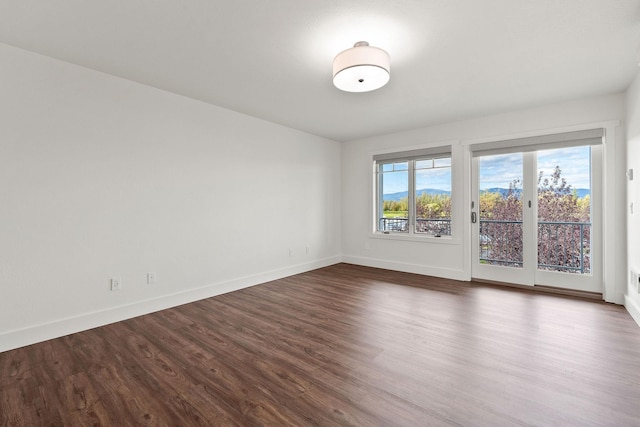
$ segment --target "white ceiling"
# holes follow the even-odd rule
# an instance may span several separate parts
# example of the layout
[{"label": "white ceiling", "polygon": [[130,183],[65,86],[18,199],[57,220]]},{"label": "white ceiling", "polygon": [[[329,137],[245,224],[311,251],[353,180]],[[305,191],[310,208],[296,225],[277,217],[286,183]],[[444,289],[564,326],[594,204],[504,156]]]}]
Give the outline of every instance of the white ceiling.
[{"label": "white ceiling", "polygon": [[[8,44],[340,141],[414,128],[512,109],[540,105],[583,97],[625,91],[636,73],[640,43],[640,0],[161,0],[0,0],[0,42]],[[391,83],[376,92],[355,94],[341,92],[331,85],[332,57],[362,39],[388,51],[392,60]]]}]

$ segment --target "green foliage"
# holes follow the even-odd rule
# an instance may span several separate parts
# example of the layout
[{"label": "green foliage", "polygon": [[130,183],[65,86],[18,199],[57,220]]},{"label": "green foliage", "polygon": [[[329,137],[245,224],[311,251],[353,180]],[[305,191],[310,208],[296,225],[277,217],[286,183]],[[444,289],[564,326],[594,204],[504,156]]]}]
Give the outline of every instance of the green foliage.
[{"label": "green foliage", "polygon": [[387,212],[390,211],[395,212],[404,211],[404,212],[408,211],[408,199],[406,196],[399,201],[387,200],[383,201],[383,211]]},{"label": "green foliage", "polygon": [[386,218],[408,218],[408,211],[384,211],[383,213],[383,217]]},{"label": "green foliage", "polygon": [[444,218],[451,218],[451,195],[434,195],[425,193],[421,193],[416,199],[416,217],[419,218],[433,219]]}]

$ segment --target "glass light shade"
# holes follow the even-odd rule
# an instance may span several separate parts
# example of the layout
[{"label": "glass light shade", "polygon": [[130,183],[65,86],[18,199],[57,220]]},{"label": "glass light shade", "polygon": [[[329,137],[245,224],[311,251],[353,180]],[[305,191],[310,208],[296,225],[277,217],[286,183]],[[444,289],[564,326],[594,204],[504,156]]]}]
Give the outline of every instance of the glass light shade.
[{"label": "glass light shade", "polygon": [[333,62],[333,82],[336,87],[341,90],[351,92],[366,92],[378,89],[384,86],[390,80],[390,59],[387,52],[379,48],[369,46],[367,42],[358,42],[353,47],[342,52],[336,56]]}]

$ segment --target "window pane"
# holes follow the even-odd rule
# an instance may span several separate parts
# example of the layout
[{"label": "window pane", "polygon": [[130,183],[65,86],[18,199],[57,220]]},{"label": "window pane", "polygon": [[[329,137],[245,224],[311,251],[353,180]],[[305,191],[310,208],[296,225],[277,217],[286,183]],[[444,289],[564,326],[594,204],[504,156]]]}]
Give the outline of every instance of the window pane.
[{"label": "window pane", "polygon": [[433,159],[429,159],[427,160],[417,160],[416,163],[416,168],[418,169],[433,168]]},{"label": "window pane", "polygon": [[402,162],[400,163],[394,163],[394,170],[399,171],[405,170],[404,171],[408,170],[408,162]]},{"label": "window pane", "polygon": [[397,153],[397,156],[386,155],[374,160],[376,164],[376,230],[382,232],[397,232],[438,236],[451,236],[451,186],[452,180],[450,155],[444,158],[434,158],[448,151],[418,153],[414,150],[406,153]]},{"label": "window pane", "polygon": [[[378,230],[385,232],[408,232],[408,171],[402,171],[384,172],[379,175],[379,199],[380,201],[378,209]],[[408,170],[407,162],[395,165],[405,165]]]},{"label": "window pane", "polygon": [[437,167],[451,167],[451,158],[449,157],[445,158],[440,158],[434,159],[434,166]]},{"label": "window pane", "polygon": [[[436,236],[451,236],[451,166],[446,167],[447,161],[442,161],[439,168],[420,169],[416,168],[415,175],[415,203],[416,233],[424,233]],[[436,159],[436,161],[445,160],[446,159]],[[448,161],[450,166],[450,157]]]}]

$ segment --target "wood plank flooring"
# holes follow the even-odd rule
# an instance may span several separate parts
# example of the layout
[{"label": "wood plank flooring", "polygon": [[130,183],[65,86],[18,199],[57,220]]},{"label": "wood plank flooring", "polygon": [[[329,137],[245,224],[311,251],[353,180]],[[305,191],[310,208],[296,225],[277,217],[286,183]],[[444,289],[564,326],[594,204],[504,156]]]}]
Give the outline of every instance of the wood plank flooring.
[{"label": "wood plank flooring", "polygon": [[252,426],[640,426],[640,330],[622,306],[475,283],[465,283],[344,264],[340,264],[0,354],[0,426],[57,425]]}]

